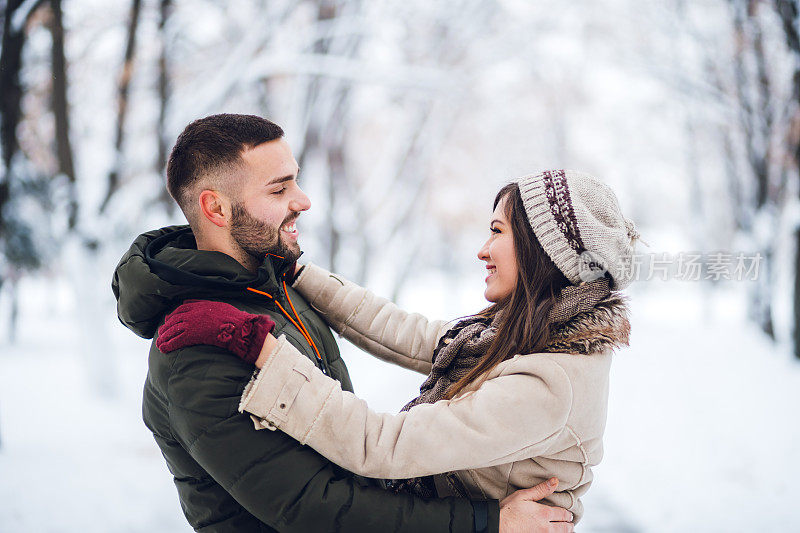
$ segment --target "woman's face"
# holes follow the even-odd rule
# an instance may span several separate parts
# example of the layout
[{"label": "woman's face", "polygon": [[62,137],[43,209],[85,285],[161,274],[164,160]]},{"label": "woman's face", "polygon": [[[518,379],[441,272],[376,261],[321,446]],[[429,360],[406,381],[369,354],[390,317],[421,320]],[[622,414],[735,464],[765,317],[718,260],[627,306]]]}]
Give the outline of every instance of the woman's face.
[{"label": "woman's face", "polygon": [[486,266],[488,273],[486,280],[485,298],[491,302],[497,302],[510,295],[514,288],[516,283],[518,271],[511,226],[505,215],[505,208],[506,198],[503,198],[498,204],[492,216],[490,224],[490,236],[478,253],[478,258],[486,262]]}]

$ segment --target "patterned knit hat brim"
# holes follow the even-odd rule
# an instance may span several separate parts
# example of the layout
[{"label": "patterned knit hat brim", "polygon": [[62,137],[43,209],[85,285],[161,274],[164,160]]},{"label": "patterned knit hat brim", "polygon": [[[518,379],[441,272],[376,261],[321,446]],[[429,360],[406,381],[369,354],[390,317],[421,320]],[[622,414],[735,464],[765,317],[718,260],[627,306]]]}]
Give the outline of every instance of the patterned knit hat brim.
[{"label": "patterned knit hat brim", "polygon": [[615,194],[607,185],[593,177],[576,171],[548,170],[538,174],[521,177],[517,181],[529,221],[535,235],[542,247],[555,264],[574,285],[599,278],[607,271],[612,276],[612,289],[621,290],[632,282],[632,272],[630,266],[634,252],[633,243],[638,236],[633,223],[625,218],[622,214]]},{"label": "patterned knit hat brim", "polygon": [[551,199],[564,192],[556,190],[555,183],[541,179],[532,179],[520,178],[518,183],[530,224],[541,246],[552,260],[572,283],[576,285],[580,283],[578,263],[581,246],[575,231],[570,229],[576,226],[569,218],[571,214],[563,212],[559,207],[560,203],[555,202],[556,209],[551,210]]}]

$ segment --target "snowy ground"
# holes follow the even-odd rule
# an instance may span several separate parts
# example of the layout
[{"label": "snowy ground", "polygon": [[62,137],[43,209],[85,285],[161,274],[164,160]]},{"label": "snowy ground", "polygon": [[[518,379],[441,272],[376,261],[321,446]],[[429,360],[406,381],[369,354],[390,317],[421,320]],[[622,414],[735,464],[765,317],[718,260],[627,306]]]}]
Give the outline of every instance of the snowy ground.
[{"label": "snowy ground", "polygon": [[[795,411],[800,403],[800,365],[765,341],[742,319],[740,299],[734,295],[701,293],[697,284],[670,284],[634,293],[633,346],[615,357],[604,463],[596,469],[596,482],[585,499],[586,517],[576,530],[585,532],[770,531],[800,531],[798,451],[800,447],[800,429]],[[140,416],[140,389],[144,377],[146,344],[116,323],[108,296],[101,297],[105,317],[90,319],[76,311],[79,301],[70,288],[54,282],[40,281],[23,285],[20,336],[15,345],[0,345],[0,532],[188,532],[168,471]],[[389,367],[347,347],[346,354],[357,392],[379,410],[394,411],[413,395],[422,377]],[[107,330],[107,361],[102,374],[86,371],[101,365],[84,336],[86,330]],[[433,292],[421,287],[418,293],[409,294],[406,303],[435,315],[448,311],[443,303],[422,296]]]}]

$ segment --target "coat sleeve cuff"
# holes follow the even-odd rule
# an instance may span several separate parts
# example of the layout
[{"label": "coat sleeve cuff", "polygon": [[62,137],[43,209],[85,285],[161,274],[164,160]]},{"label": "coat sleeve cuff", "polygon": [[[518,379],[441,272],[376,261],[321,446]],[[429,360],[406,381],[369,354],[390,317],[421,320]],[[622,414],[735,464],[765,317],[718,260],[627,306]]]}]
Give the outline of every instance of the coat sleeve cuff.
[{"label": "coat sleeve cuff", "polygon": [[306,356],[299,352],[283,335],[278,338],[278,343],[268,357],[263,367],[251,380],[244,390],[238,411],[250,413],[256,429],[283,430],[305,445],[305,439],[314,425],[323,406],[336,382],[325,377]]}]

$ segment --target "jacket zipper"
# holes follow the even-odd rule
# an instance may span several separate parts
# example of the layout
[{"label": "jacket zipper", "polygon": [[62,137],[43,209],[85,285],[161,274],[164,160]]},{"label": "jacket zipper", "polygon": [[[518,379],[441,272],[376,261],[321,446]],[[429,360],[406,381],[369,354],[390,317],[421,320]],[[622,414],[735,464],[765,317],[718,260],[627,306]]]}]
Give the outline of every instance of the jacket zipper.
[{"label": "jacket zipper", "polygon": [[312,348],[314,352],[317,363],[324,375],[329,375],[326,364],[322,358],[320,353],[310,334],[301,320],[292,303],[287,290],[285,281],[283,281],[284,293],[289,304],[297,319],[297,322],[292,317],[280,303],[276,298],[268,293],[249,287],[246,289],[252,292],[268,297],[274,302],[283,314],[299,331]]}]

